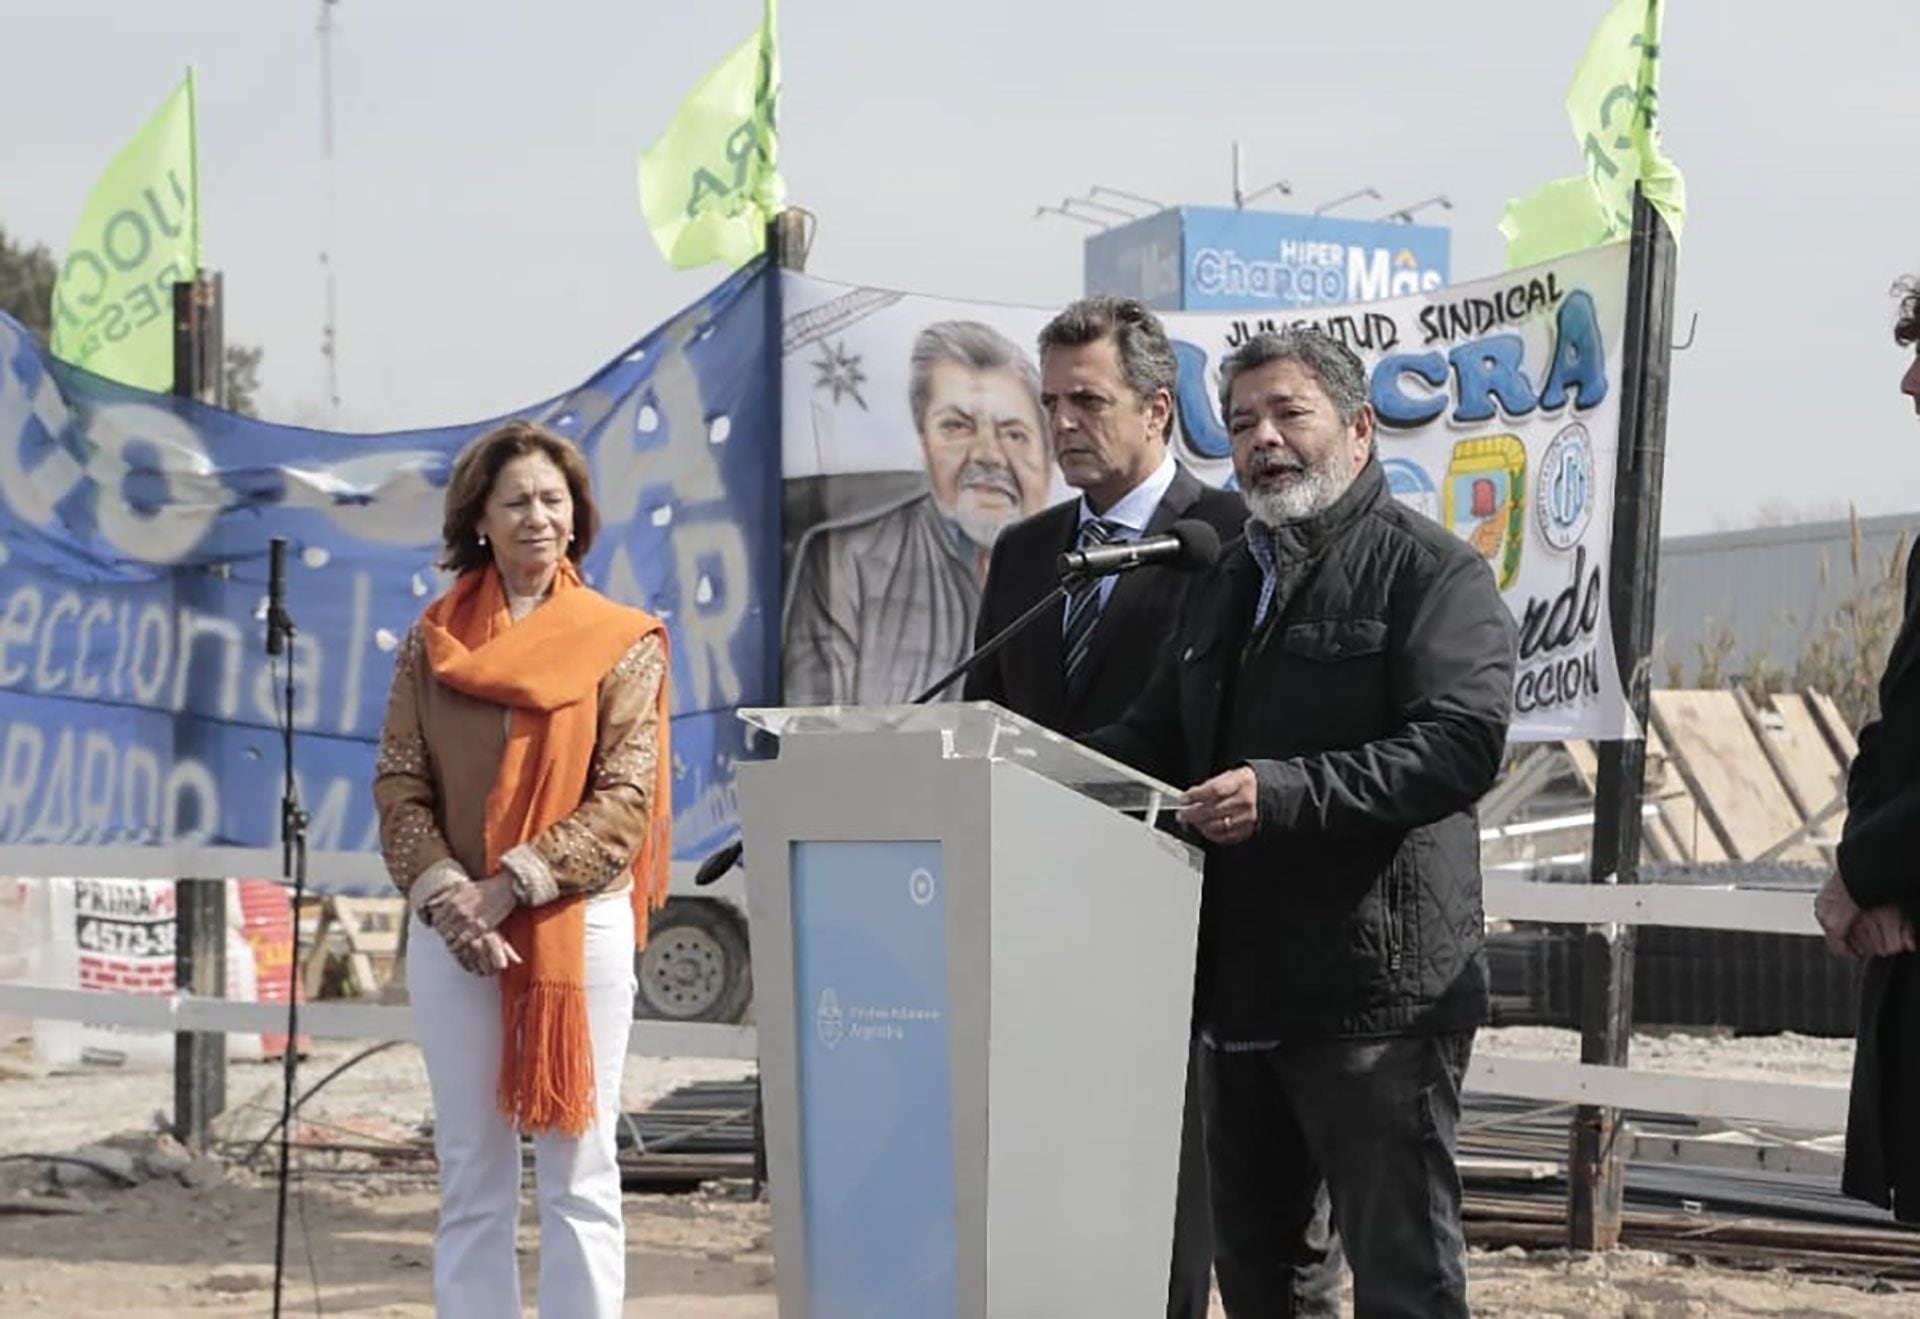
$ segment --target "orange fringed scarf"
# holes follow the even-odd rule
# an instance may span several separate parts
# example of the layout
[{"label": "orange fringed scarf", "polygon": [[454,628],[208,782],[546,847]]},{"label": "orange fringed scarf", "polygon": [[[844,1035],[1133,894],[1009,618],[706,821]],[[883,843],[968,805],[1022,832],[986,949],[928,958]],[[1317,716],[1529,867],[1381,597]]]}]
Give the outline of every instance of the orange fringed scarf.
[{"label": "orange fringed scarf", "polygon": [[[562,561],[549,600],[516,623],[511,620],[500,574],[493,566],[466,574],[423,615],[425,650],[436,679],[455,689],[513,710],[507,745],[485,809],[486,866],[497,874],[504,854],[575,811],[586,791],[597,734],[599,683],[639,640],[652,632],[668,643],[663,622],[641,611],[617,605],[585,586],[571,562]],[[499,930],[523,960],[500,974],[504,1035],[500,1085],[501,1111],[522,1130],[582,1134],[595,1116],[595,1083],[584,986],[585,897],[576,895],[513,911]],[[658,694],[656,762],[649,830],[633,864],[637,944],[645,944],[650,912],[665,903],[670,870],[671,778],[668,681],[664,672]]]}]

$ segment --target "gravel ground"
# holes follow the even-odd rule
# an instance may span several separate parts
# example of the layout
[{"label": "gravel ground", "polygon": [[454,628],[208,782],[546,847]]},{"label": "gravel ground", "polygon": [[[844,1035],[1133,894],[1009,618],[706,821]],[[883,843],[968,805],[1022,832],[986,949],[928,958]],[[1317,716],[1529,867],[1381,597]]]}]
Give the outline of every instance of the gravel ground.
[{"label": "gravel ground", "polygon": [[[0,1212],[0,1313],[167,1319],[264,1312],[270,1276],[274,1203],[272,1181],[245,1170],[217,1168],[191,1186],[160,1177],[128,1190],[82,1183],[59,1192],[70,1218]],[[1511,1250],[1474,1253],[1470,1266],[1472,1307],[1479,1316],[1580,1316],[1861,1315],[1888,1319],[1920,1312],[1920,1298],[1831,1279],[1710,1267],[1637,1251],[1597,1257]],[[288,1310],[425,1319],[430,1315],[430,1247],[436,1198],[430,1177],[360,1169],[336,1161],[304,1179],[289,1237]],[[630,1319],[773,1319],[776,1310],[766,1205],[747,1198],[744,1185],[720,1182],[688,1196],[628,1195]],[[0,1154],[66,1150],[121,1133],[152,1132],[172,1105],[167,1071],[39,1074],[17,1044],[0,1056]],[[1742,1039],[1666,1034],[1635,1037],[1635,1066],[1728,1075],[1845,1083],[1852,1044],[1799,1037]],[[402,1044],[365,1060],[330,1085],[302,1113],[318,1129],[375,1139],[413,1134],[429,1114],[425,1076],[416,1048]],[[622,1095],[634,1107],[684,1083],[744,1077],[749,1065],[729,1060],[635,1058],[628,1068]],[[228,1135],[240,1140],[259,1133],[277,1116],[280,1074],[276,1064],[245,1063],[230,1067]],[[1577,1057],[1577,1033],[1541,1027],[1483,1032],[1480,1047],[1488,1052],[1538,1057]],[[46,1204],[47,1172],[34,1162],[0,1163],[0,1210],[25,1193]],[[320,1041],[299,1074],[309,1084],[361,1046]],[[531,1286],[535,1242],[528,1213],[522,1237],[523,1275]]]}]

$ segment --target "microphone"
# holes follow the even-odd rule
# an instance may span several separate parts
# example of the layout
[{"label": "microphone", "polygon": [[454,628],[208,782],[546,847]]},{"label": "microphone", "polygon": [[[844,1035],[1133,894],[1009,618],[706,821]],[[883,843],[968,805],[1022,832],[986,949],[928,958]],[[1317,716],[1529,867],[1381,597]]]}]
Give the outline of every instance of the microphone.
[{"label": "microphone", "polygon": [[743,853],[742,841],[735,840],[707,857],[697,869],[693,881],[696,886],[705,887],[716,882],[739,862]]},{"label": "microphone", "polygon": [[268,656],[278,656],[284,653],[288,628],[285,604],[287,539],[276,535],[269,541],[269,568],[267,626],[265,651]]},{"label": "microphone", "polygon": [[1063,553],[1058,560],[1058,573],[1061,578],[1089,578],[1115,574],[1151,564],[1165,564],[1179,571],[1199,571],[1212,566],[1219,557],[1221,543],[1217,531],[1208,523],[1198,520],[1181,520],[1172,524],[1167,533],[1131,541],[1095,546]]}]

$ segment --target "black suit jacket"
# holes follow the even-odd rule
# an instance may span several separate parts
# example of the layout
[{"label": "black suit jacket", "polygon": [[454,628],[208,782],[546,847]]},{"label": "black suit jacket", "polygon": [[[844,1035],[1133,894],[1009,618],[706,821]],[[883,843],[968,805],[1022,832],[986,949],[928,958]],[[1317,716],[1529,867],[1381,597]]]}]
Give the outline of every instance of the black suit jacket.
[{"label": "black suit jacket", "polygon": [[[1051,729],[1071,735],[1117,720],[1148,681],[1194,574],[1151,565],[1119,575],[1099,618],[1070,692],[1064,684],[1062,640],[1065,605],[1052,617],[1043,617],[969,674],[963,689],[965,700],[992,700]],[[1076,546],[1079,498],[1049,508],[1004,530],[994,544],[976,627],[976,646],[995,635],[1056,586],[1058,555]],[[1225,543],[1242,534],[1247,513],[1238,494],[1209,488],[1181,466],[1145,528],[1145,535],[1160,535],[1179,519],[1198,519],[1213,525]]]},{"label": "black suit jacket", "polygon": [[[1904,624],[1895,640],[1879,687],[1880,717],[1862,730],[1848,780],[1848,813],[1837,855],[1839,873],[1854,900],[1864,909],[1897,902],[1912,919],[1920,920],[1920,747],[1920,547],[1909,560]],[[1843,1186],[1848,1194],[1890,1207],[1902,1221],[1920,1222],[1920,953],[1869,960],[1864,970]]]}]

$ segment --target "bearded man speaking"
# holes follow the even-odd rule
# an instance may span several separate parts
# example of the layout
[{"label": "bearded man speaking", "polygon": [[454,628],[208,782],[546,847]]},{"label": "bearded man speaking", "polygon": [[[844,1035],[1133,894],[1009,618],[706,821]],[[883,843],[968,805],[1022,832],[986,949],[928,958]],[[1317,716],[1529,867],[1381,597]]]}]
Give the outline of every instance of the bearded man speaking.
[{"label": "bearded man speaking", "polygon": [[[1517,634],[1487,564],[1467,543],[1390,497],[1378,458],[1365,369],[1349,349],[1315,330],[1294,330],[1255,336],[1223,364],[1219,389],[1237,477],[1251,514],[1244,540],[1189,591],[1163,662],[1127,715],[1084,740],[1156,777],[1190,786],[1179,818],[1206,846],[1196,1003],[1217,1280],[1229,1315],[1337,1313],[1340,1251],[1352,1266],[1356,1314],[1467,1315],[1455,1136],[1463,1073],[1488,1007],[1475,801],[1495,782],[1509,722]],[[1334,1232],[1318,1211],[1330,1196]]]}]

